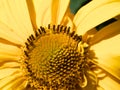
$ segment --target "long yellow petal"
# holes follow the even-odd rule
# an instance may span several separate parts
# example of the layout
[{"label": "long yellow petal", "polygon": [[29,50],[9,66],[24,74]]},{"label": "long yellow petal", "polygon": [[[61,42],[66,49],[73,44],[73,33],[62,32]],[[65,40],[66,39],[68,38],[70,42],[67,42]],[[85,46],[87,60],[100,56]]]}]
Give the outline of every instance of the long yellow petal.
[{"label": "long yellow petal", "polygon": [[23,40],[18,36],[19,35],[15,33],[14,30],[9,27],[5,24],[1,22],[0,23],[0,39],[5,39],[15,44],[23,45],[24,44],[24,40]]},{"label": "long yellow petal", "polygon": [[90,48],[93,50],[94,50],[96,57],[97,57],[98,65],[102,67],[100,68],[102,68],[111,74],[111,75],[119,80],[120,80],[120,64],[119,66],[120,62],[120,34],[117,35],[109,39],[105,40],[102,41],[97,44],[96,44]]},{"label": "long yellow petal", "polygon": [[11,55],[15,55],[18,56],[19,55],[20,57],[21,53],[21,50],[18,48],[14,46],[0,43],[0,53]]},{"label": "long yellow petal", "polygon": [[5,0],[1,0],[0,3],[1,1],[0,6],[1,6],[0,11],[1,12],[0,17],[0,21],[4,23],[12,29],[14,29],[12,30],[18,34],[16,35],[19,35],[23,40],[27,40],[26,39],[31,33],[33,33],[32,26],[31,24],[29,15],[26,3],[24,0],[17,1],[11,0],[12,1]]},{"label": "long yellow petal", "polygon": [[[33,3],[36,14],[36,23],[38,27],[38,29],[41,25],[45,26],[47,24],[45,23],[49,24],[51,19],[51,4],[52,0],[33,0]],[[49,16],[50,17],[46,17],[45,13],[46,14],[46,11],[50,13],[47,13]],[[47,22],[43,23],[45,22],[43,22],[44,20],[45,19],[47,18]],[[49,10],[48,11],[48,9],[49,9]]]},{"label": "long yellow petal", "polygon": [[[5,87],[0,88],[3,90],[12,90],[16,89],[17,90],[22,90],[22,89],[19,88],[20,85],[24,85],[21,83],[24,83],[25,80],[22,76],[17,78],[13,81],[12,81],[4,86]],[[24,89],[26,87],[22,88]]]},{"label": "long yellow petal", "polygon": [[60,24],[62,20],[64,15],[65,15],[66,12],[70,1],[68,0],[63,0],[65,1],[61,0],[52,0],[52,21],[51,19],[53,25],[54,24]]},{"label": "long yellow petal", "polygon": [[94,28],[92,29],[87,31],[83,36],[83,40],[84,42],[88,42],[89,44],[90,38],[94,37],[94,36],[98,31],[97,32],[96,28]]},{"label": "long yellow petal", "polygon": [[3,69],[8,68],[6,69],[11,68],[20,68],[20,63],[16,62],[9,62],[5,63],[0,63],[0,69]]},{"label": "long yellow petal", "polygon": [[113,79],[108,76],[109,77],[105,77],[102,81],[101,79],[99,83],[100,88],[103,88],[101,89],[97,89],[100,90],[119,90],[120,88],[120,84],[115,81],[113,80],[115,79]]},{"label": "long yellow petal", "polygon": [[15,72],[15,74],[13,74],[0,80],[0,89],[4,90],[3,89],[3,87],[13,82],[17,79],[21,78],[22,74],[19,72]]},{"label": "long yellow petal", "polygon": [[38,29],[38,27],[36,23],[36,14],[33,2],[33,0],[26,0],[27,5],[30,17],[32,25],[33,25],[33,29],[36,30]]},{"label": "long yellow petal", "polygon": [[11,75],[19,69],[15,69],[7,68],[5,69],[0,69],[0,81],[3,77],[4,78]]},{"label": "long yellow petal", "polygon": [[69,30],[74,30],[74,26],[73,19],[74,16],[71,12],[69,7],[67,11],[66,12],[66,13],[63,18],[61,25],[62,25],[72,28]]},{"label": "long yellow petal", "polygon": [[20,61],[20,56],[9,55],[7,54],[0,53],[0,64],[1,62],[5,62],[16,61],[16,63],[19,59]]},{"label": "long yellow petal", "polygon": [[86,31],[91,29],[105,21],[116,16],[120,14],[120,1],[118,0],[94,0],[92,1],[85,6],[79,10],[75,17],[73,21],[75,24],[77,28],[77,31],[75,31],[79,34],[84,34]]},{"label": "long yellow petal", "polygon": [[[99,43],[100,41],[108,39],[112,37],[114,38],[114,36],[120,34],[120,25],[119,27],[120,23],[120,20],[117,21],[105,27],[96,33],[92,39],[90,40],[90,44],[93,45]],[[115,42],[118,43],[120,42]],[[118,40],[119,40],[119,39],[118,38]],[[105,40],[105,42],[106,42],[106,41]]]},{"label": "long yellow petal", "polygon": [[51,16],[50,18],[51,14],[50,16],[51,10],[50,6],[45,12],[43,17],[41,18],[43,18],[42,23],[42,25],[47,26],[48,26],[49,23],[50,25],[51,20]]}]

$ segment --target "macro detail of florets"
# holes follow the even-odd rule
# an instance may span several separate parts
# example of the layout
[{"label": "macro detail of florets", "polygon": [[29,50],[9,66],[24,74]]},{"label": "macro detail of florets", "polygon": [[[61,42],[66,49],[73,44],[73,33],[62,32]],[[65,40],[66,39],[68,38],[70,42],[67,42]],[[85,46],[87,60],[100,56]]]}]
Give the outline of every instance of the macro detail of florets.
[{"label": "macro detail of florets", "polygon": [[[89,46],[86,47],[83,43],[82,45],[82,36],[78,36],[74,31],[71,32],[69,27],[58,25],[48,25],[48,28],[44,27],[39,27],[41,28],[36,31],[35,30],[35,35],[31,35],[27,40],[27,42],[25,42],[26,48],[25,46],[23,58],[24,57],[25,58],[22,62],[22,69],[25,73],[25,75],[28,79],[28,81],[31,87],[38,90],[61,90],[76,90],[78,86],[81,87],[81,88],[86,86],[87,84],[87,79],[85,73],[86,75],[87,70],[89,71],[92,66],[92,65],[89,60]],[[79,46],[80,43],[80,48]]]}]

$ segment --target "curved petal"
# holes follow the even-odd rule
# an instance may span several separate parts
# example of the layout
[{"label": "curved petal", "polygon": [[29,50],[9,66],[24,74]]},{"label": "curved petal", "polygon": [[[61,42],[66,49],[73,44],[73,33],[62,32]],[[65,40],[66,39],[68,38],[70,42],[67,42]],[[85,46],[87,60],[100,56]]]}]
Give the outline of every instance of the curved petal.
[{"label": "curved petal", "polygon": [[0,81],[3,77],[4,78],[12,74],[18,70],[19,69],[14,69],[8,68],[6,69],[0,69]]},{"label": "curved petal", "polygon": [[7,62],[15,61],[16,63],[20,58],[20,56],[9,55],[7,54],[0,53],[0,63]]},{"label": "curved petal", "polygon": [[12,1],[5,0],[1,0],[0,7],[1,5],[0,12],[1,12],[0,17],[0,21],[1,21],[11,28],[11,30],[12,28],[15,33],[16,31],[16,34],[20,36],[23,40],[26,40],[27,37],[33,33],[32,25],[31,24],[29,15],[27,7],[26,2],[21,0],[22,1],[18,1],[10,0]]},{"label": "curved petal", "polygon": [[119,27],[120,23],[120,20],[119,20],[115,22],[114,22],[111,24],[110,24],[99,31],[95,34],[93,38],[92,39],[91,37],[90,44],[93,45],[103,40],[109,39],[110,38],[118,34],[120,34],[120,25]]},{"label": "curved petal", "polygon": [[[11,90],[12,89],[21,90],[25,88],[23,84],[25,81],[25,80],[22,76],[20,77],[19,77],[12,81],[7,84],[0,89],[5,90]],[[22,88],[22,89],[18,86],[23,85]]]},{"label": "curved petal", "polygon": [[38,28],[36,22],[36,14],[33,2],[33,0],[26,0],[27,5],[30,17],[32,25],[34,30],[37,30]]},{"label": "curved petal", "polygon": [[15,88],[18,90],[26,90],[26,88],[29,90],[27,86],[28,82],[29,81],[26,80],[22,81],[22,83],[17,87]]},{"label": "curved petal", "polygon": [[47,26],[48,26],[49,23],[50,25],[51,19],[50,15],[51,11],[51,8],[50,8],[46,9],[46,10],[42,19],[44,19],[42,21],[42,25]]},{"label": "curved petal", "polygon": [[92,48],[95,52],[95,56],[96,55],[99,66],[104,69],[104,70],[108,72],[114,77],[119,80],[120,80],[120,64],[119,66],[120,62],[120,34],[117,35],[109,39],[101,41],[102,42],[98,43],[91,47],[91,50]]},{"label": "curved petal", "polygon": [[70,31],[71,33],[74,29],[74,25],[71,18],[68,16],[64,16],[64,18],[61,24],[61,25],[65,26],[70,27]]},{"label": "curved petal", "polygon": [[[33,3],[36,14],[36,23],[39,29],[39,26],[43,25],[44,26],[45,26],[43,22],[46,17],[48,20],[46,23],[50,24],[51,16],[51,6],[52,0],[33,0]],[[48,13],[49,17],[48,19],[46,16],[44,16],[46,12],[46,11],[50,13]],[[49,11],[46,10],[50,9],[49,10]]]},{"label": "curved petal", "polygon": [[120,88],[120,84],[118,83],[108,76],[109,77],[106,77],[102,80],[99,81],[99,86],[102,88],[104,89],[97,89],[100,90],[118,90]]},{"label": "curved petal", "polygon": [[0,43],[0,53],[5,54],[11,55],[20,56],[21,54],[21,50],[18,48],[14,46]]},{"label": "curved petal", "polygon": [[74,29],[73,19],[74,15],[71,13],[69,7],[65,14],[62,20],[61,25],[63,25],[71,28],[72,29],[69,29],[73,31]]},{"label": "curved petal", "polygon": [[[11,42],[15,44],[23,45],[24,44],[24,40],[23,40],[15,33],[13,29],[12,29],[6,25],[4,23],[0,22],[0,40],[3,39],[1,42],[5,41],[6,40]],[[4,39],[5,39],[5,40],[4,41]]]},{"label": "curved petal", "polygon": [[79,34],[84,34],[86,31],[91,29],[105,21],[110,19],[111,18],[112,18],[120,14],[120,1],[118,0],[94,0],[92,1],[85,6],[79,10],[75,17],[73,21],[75,24],[77,28],[77,31],[75,31]]},{"label": "curved petal", "polygon": [[20,63],[16,62],[9,62],[5,63],[0,63],[0,69],[5,69],[8,68],[6,69],[10,68],[12,69],[13,68],[20,68]]},{"label": "curved petal", "polygon": [[[21,75],[22,77],[22,73],[16,71],[16,72],[13,73],[13,74],[2,79],[0,79],[0,89],[4,90],[2,89],[6,90],[10,90],[8,89],[4,89],[4,87],[8,86],[16,80],[19,80],[17,79],[22,78]],[[12,87],[11,89],[13,89]]]},{"label": "curved petal", "polygon": [[94,36],[98,31],[97,32],[96,28],[92,28],[94,29],[89,30],[83,35],[82,40],[85,42],[89,43],[90,40],[93,36],[94,38]]},{"label": "curved petal", "polygon": [[52,0],[52,18],[51,23],[54,24],[60,24],[63,18],[63,17],[65,14],[68,8],[70,1],[71,0],[63,0],[65,1],[61,0]]}]

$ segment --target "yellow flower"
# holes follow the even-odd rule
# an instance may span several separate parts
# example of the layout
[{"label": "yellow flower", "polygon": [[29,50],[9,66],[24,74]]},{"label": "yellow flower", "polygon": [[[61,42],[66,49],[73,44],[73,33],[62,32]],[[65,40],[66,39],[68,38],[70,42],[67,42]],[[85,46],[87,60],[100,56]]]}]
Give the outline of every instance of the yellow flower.
[{"label": "yellow flower", "polygon": [[[120,87],[119,82],[120,84],[120,68],[119,64],[120,54],[120,37],[120,26],[119,28],[120,22],[119,16],[120,12],[120,0],[94,0],[90,2],[79,10],[75,16],[72,15],[69,10],[69,0],[18,0],[1,0],[0,3],[0,90],[46,90],[107,90],[118,90]],[[95,29],[96,26],[110,19],[115,17],[116,21],[106,26],[99,31]]]}]

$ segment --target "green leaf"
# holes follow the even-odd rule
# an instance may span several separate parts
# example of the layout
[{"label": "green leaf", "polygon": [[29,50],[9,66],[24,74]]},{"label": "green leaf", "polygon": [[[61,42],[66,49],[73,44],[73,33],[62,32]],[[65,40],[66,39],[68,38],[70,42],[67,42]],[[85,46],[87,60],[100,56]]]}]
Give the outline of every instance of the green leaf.
[{"label": "green leaf", "polygon": [[72,13],[74,14],[84,5],[91,1],[92,0],[70,0],[70,8]]}]

